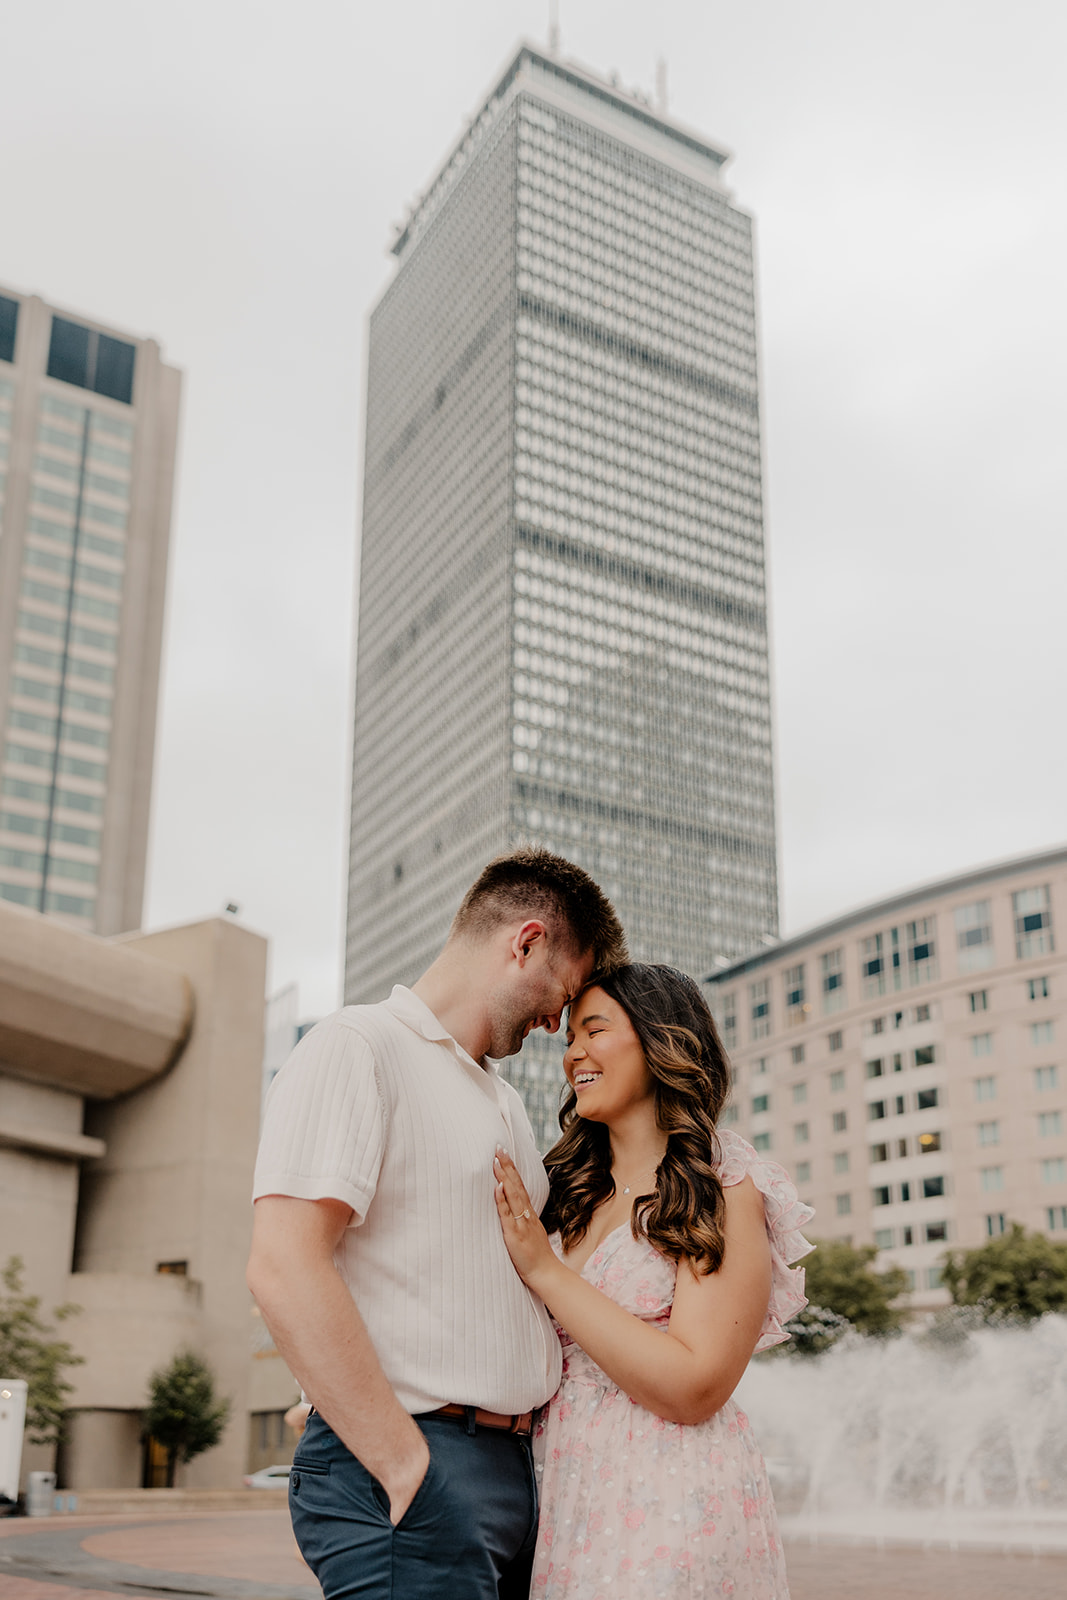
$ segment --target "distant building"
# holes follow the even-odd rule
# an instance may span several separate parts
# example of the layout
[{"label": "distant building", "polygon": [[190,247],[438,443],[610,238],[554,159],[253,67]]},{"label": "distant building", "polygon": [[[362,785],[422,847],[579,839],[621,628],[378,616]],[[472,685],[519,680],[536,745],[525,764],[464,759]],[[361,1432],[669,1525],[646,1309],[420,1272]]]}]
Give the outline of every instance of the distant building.
[{"label": "distant building", "polygon": [[[42,1315],[64,1301],[82,1308],[61,1329],[86,1364],[72,1368],[69,1424],[58,1462],[61,1487],[79,1490],[155,1487],[161,1482],[162,1453],[141,1439],[149,1376],[187,1346],[205,1358],[234,1408],[220,1444],[181,1470],[187,1487],[239,1488],[243,1473],[263,1464],[265,1438],[273,1461],[292,1451],[280,1419],[298,1390],[268,1338],[243,1281],[251,1227],[251,1182],[259,1125],[266,943],[227,918],[107,942],[17,906],[0,902],[0,1264],[17,1253],[25,1263],[27,1287],[42,1300]],[[22,1472],[52,1466],[53,1449],[27,1445]]]},{"label": "distant building", "polygon": [[[527,46],[520,49],[407,219],[393,247],[399,269],[371,316],[353,775],[346,1000],[378,1000],[394,981],[412,982],[436,952],[463,892],[488,858],[528,839],[551,846],[587,867],[617,903],[636,957],[670,961],[701,977],[715,956],[738,956],[778,929],[752,221],[722,182],[726,152],[615,85]],[[510,1070],[545,1141],[554,1135],[561,1051],[535,1034]]]},{"label": "distant building", "polygon": [[728,1121],[792,1172],[803,1198],[817,1208],[813,1234],[878,1246],[879,1259],[907,1269],[917,1307],[945,1303],[939,1264],[947,1246],[973,1247],[1004,1232],[1012,1221],[1067,1241],[1067,847],[990,865],[860,908],[717,971],[708,981],[736,1078]]},{"label": "distant building", "polygon": [[141,919],[181,374],[162,362],[158,345],[55,309],[36,297],[0,292],[0,897],[104,934],[137,928]]}]

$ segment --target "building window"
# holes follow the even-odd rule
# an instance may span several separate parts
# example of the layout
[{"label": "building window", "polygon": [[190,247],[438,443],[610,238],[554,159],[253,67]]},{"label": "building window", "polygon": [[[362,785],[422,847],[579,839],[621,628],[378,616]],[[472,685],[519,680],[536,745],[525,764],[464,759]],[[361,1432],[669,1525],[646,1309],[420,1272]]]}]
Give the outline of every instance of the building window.
[{"label": "building window", "polygon": [[897,1141],[897,1154],[899,1158],[903,1158],[907,1156],[909,1152],[908,1143],[907,1139],[901,1139]]},{"label": "building window", "polygon": [[768,1070],[768,1063],[767,1058],[758,1058],[753,1069],[756,1075],[765,1075]]},{"label": "building window", "polygon": [[991,1146],[999,1144],[999,1122],[994,1120],[979,1123],[977,1129],[979,1146]]},{"label": "building window", "polygon": [[976,1101],[987,1101],[996,1098],[996,1079],[992,1076],[986,1076],[974,1080],[974,1097]]},{"label": "building window", "polygon": [[791,1047],[791,1059],[793,1065],[803,1064],[805,1058],[805,1047],[802,1043]]},{"label": "building window", "polygon": [[914,1014],[914,1020],[916,1023],[927,1022],[931,1019],[931,1008],[928,1002],[915,1007]]},{"label": "building window", "polygon": [[1027,980],[1028,997],[1031,1001],[1049,997],[1049,981],[1047,975]]},{"label": "building window", "polygon": [[868,1121],[872,1121],[884,1119],[887,1114],[886,1101],[876,1101],[868,1104],[867,1109],[867,1115]]},{"label": "building window", "polygon": [[916,1095],[916,1110],[928,1110],[937,1107],[939,1103],[939,1091],[936,1087],[918,1091]]},{"label": "building window", "polygon": [[903,1181],[900,1186],[900,1200],[906,1203],[911,1201],[911,1186],[910,1181]]},{"label": "building window", "polygon": [[157,1263],[156,1274],[167,1275],[172,1275],[184,1277],[188,1277],[188,1260],[176,1260]]},{"label": "building window", "polygon": [[928,1290],[934,1290],[940,1288],[942,1283],[942,1268],[937,1265],[926,1268],[926,1286]]},{"label": "building window", "polygon": [[984,990],[974,991],[969,994],[969,1000],[970,1012],[975,1013],[984,1012],[988,1010],[988,991]]},{"label": "building window", "polygon": [[867,1060],[865,1067],[866,1075],[867,1079],[873,1079],[883,1076],[883,1059]]},{"label": "building window", "polygon": [[792,1094],[794,1104],[801,1104],[807,1101],[807,1083],[798,1083],[793,1085]]},{"label": "building window", "polygon": [[835,1134],[847,1131],[847,1114],[842,1111],[832,1113],[832,1130]]},{"label": "building window", "polygon": [[872,1164],[884,1162],[889,1159],[889,1146],[885,1143],[877,1143],[869,1146],[869,1157]]},{"label": "building window", "polygon": [[843,1174],[848,1172],[850,1164],[849,1159],[849,1154],[846,1150],[845,1152],[836,1152],[833,1157],[833,1169],[835,1174]]},{"label": "building window", "polygon": [[935,1063],[936,1054],[934,1044],[914,1049],[913,1056],[913,1066],[917,1068]]},{"label": "building window", "polygon": [[136,350],[134,345],[118,340],[77,323],[53,315],[47,369],[48,376],[127,404],[131,404]]},{"label": "building window", "polygon": [[885,994],[887,986],[886,958],[883,943],[883,935],[879,933],[864,939],[861,943],[860,950],[863,997],[870,998]]},{"label": "building window", "polygon": [[1061,1157],[1041,1161],[1041,1171],[1042,1183],[1051,1184],[1067,1182],[1067,1160]]},{"label": "building window", "polygon": [[751,1022],[751,1037],[755,1040],[768,1036],[771,1030],[769,994],[769,980],[765,979],[750,984]]},{"label": "building window", "polygon": [[935,918],[922,918],[907,924],[908,982],[913,985],[931,981],[937,977],[935,934]]},{"label": "building window", "polygon": [[822,1002],[824,1014],[831,1014],[843,1008],[845,1000],[843,964],[843,949],[839,948],[822,954],[820,959],[822,994]]},{"label": "building window", "polygon": [[880,1035],[885,1032],[885,1017],[874,1017],[869,1024],[869,1031],[871,1035]]},{"label": "building window", "polygon": [[737,1022],[736,993],[732,992],[723,997],[722,1005],[723,1029],[724,1042],[728,1048],[733,1048],[736,1044]]},{"label": "building window", "polygon": [[925,1243],[941,1242],[946,1242],[948,1238],[948,1223],[943,1221],[926,1224],[924,1230]]},{"label": "building window", "polygon": [[927,1132],[919,1135],[917,1140],[919,1154],[932,1153],[941,1149],[941,1136],[939,1132]]},{"label": "building window", "polygon": [[839,1051],[843,1048],[843,1036],[841,1030],[834,1030],[828,1034],[828,1048],[831,1053]]},{"label": "building window", "polygon": [[994,963],[992,936],[991,905],[990,900],[982,900],[956,909],[954,914],[957,948],[958,970],[962,973],[986,969]]},{"label": "building window", "polygon": [[809,1125],[806,1121],[795,1124],[793,1128],[794,1144],[806,1143],[809,1141],[810,1133]]},{"label": "building window", "polygon": [[10,363],[14,363],[19,307],[19,301],[0,295],[0,360]]},{"label": "building window", "polygon": [[810,1006],[806,1004],[805,995],[804,964],[800,963],[783,971],[783,979],[787,1024],[795,1025],[804,1021],[806,1013],[810,1012]]},{"label": "building window", "polygon": [[881,1250],[887,1250],[893,1248],[894,1238],[894,1231],[891,1229],[881,1229],[874,1232],[874,1241],[876,1249]]},{"label": "building window", "polygon": [[912,1246],[913,1242],[913,1227],[907,1226],[902,1229],[901,1236],[901,1242],[903,1246],[908,1247]]},{"label": "building window", "polygon": [[1057,1089],[1058,1083],[1058,1071],[1055,1065],[1035,1069],[1035,1087],[1038,1093]]},{"label": "building window", "polygon": [[1047,1207],[1047,1226],[1052,1231],[1067,1230],[1067,1206]]},{"label": "building window", "polygon": [[943,1176],[936,1176],[922,1179],[922,1198],[926,1199],[945,1196],[945,1181]]},{"label": "building window", "polygon": [[851,1194],[838,1194],[835,1198],[836,1214],[840,1216],[851,1214]]},{"label": "building window", "polygon": [[843,1070],[835,1070],[829,1074],[829,1088],[830,1092],[842,1092],[845,1087],[845,1074]]},{"label": "building window", "polygon": [[1006,1231],[1006,1217],[1004,1213],[997,1213],[985,1215],[985,1226],[986,1236],[991,1238],[1003,1235]]},{"label": "building window", "polygon": [[795,1170],[796,1180],[798,1184],[811,1182],[811,1163],[808,1161],[797,1162]]},{"label": "building window", "polygon": [[979,1173],[980,1183],[980,1189],[984,1192],[995,1192],[1003,1189],[1003,1168],[999,1166],[981,1168]]},{"label": "building window", "polygon": [[905,1097],[901,1095],[895,1097],[894,1101],[895,1111],[896,1115],[903,1115],[905,1110]]},{"label": "building window", "polygon": [[892,1202],[891,1190],[889,1186],[880,1186],[872,1189],[872,1204],[877,1207],[890,1205]]},{"label": "building window", "polygon": [[1049,886],[1040,886],[1016,892],[1013,896],[1017,956],[1022,960],[1052,952],[1054,948],[1051,918]]},{"label": "building window", "polygon": [[1054,1023],[1050,1020],[1031,1024],[1029,1029],[1031,1046],[1050,1043],[1054,1042]]},{"label": "building window", "polygon": [[993,1050],[993,1037],[991,1033],[984,1033],[971,1037],[972,1056],[979,1057],[991,1055]]},{"label": "building window", "polygon": [[1060,1137],[1062,1133],[1062,1113],[1058,1110],[1039,1113],[1037,1119],[1039,1137]]},{"label": "building window", "polygon": [[753,1148],[758,1151],[765,1152],[770,1150],[771,1146],[771,1134],[768,1132],[761,1132],[753,1135],[752,1142]]}]

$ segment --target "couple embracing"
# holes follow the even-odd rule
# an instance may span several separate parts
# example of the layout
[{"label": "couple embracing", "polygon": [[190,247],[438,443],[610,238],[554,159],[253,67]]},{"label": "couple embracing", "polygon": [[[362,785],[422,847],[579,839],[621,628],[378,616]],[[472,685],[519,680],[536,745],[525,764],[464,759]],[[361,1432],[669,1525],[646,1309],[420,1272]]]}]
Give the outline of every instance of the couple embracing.
[{"label": "couple embracing", "polygon": [[[803,1305],[802,1274],[788,1266],[808,1249],[798,1231],[809,1215],[783,1171],[715,1122],[728,1092],[728,1066],[698,985],[670,967],[630,963],[613,907],[582,869],[545,851],[527,848],[489,864],[465,897],[442,952],[411,990],[398,986],[382,1004],[347,1007],[306,1034],[271,1087],[257,1167],[250,1285],[279,1350],[313,1406],[289,1479],[294,1532],[328,1600],[569,1600],[736,1597],[789,1600],[781,1548],[763,1458],[731,1396],[753,1352],[789,1337],[781,1325]],[[567,1014],[563,1134],[542,1165],[520,1097],[498,1074],[496,1060],[516,1053],[531,1028],[555,1032]]]}]

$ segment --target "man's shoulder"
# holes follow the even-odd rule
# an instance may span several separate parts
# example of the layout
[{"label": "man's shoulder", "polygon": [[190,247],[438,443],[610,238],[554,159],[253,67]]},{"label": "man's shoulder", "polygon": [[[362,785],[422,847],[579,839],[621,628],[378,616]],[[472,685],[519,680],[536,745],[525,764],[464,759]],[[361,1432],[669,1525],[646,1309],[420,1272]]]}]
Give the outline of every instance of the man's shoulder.
[{"label": "man's shoulder", "polygon": [[385,1002],[347,1005],[321,1019],[305,1036],[324,1043],[329,1039],[354,1035],[372,1047],[403,1035],[403,1025]]}]

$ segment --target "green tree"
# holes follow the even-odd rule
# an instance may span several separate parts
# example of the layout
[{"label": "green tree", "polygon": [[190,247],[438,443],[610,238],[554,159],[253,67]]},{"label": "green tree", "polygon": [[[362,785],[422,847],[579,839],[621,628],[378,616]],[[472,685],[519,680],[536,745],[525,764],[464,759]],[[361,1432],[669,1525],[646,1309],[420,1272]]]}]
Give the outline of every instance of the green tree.
[{"label": "green tree", "polygon": [[817,1250],[804,1261],[807,1295],[811,1306],[827,1309],[846,1319],[860,1332],[881,1335],[898,1331],[903,1321],[903,1311],[892,1303],[909,1288],[905,1270],[895,1266],[877,1273],[871,1265],[877,1253],[874,1246],[856,1247],[842,1240],[817,1242]]},{"label": "green tree", "polygon": [[1006,1314],[1030,1321],[1048,1312],[1067,1311],[1067,1243],[1055,1243],[1040,1233],[1028,1233],[1019,1223],[1013,1223],[1009,1231],[972,1250],[947,1252],[943,1269],[943,1280],[957,1306],[979,1306],[992,1321]]},{"label": "green tree", "polygon": [[[23,1281],[24,1263],[20,1257],[12,1256],[0,1271],[0,1377],[22,1378],[28,1384],[26,1426],[29,1441],[39,1444],[56,1443],[61,1436],[67,1397],[74,1387],[63,1378],[63,1369],[84,1363],[66,1341],[55,1338],[55,1330],[40,1318],[41,1298],[25,1292]],[[76,1314],[81,1309],[71,1303],[54,1308],[53,1315],[60,1322]]]},{"label": "green tree", "polygon": [[820,1354],[834,1345],[848,1333],[852,1326],[848,1320],[827,1308],[811,1304],[786,1324],[787,1331],[792,1335],[791,1342],[772,1347],[771,1354],[781,1352],[806,1357]]},{"label": "green tree", "polygon": [[143,1421],[144,1433],[155,1439],[167,1454],[167,1486],[173,1487],[176,1467],[217,1444],[230,1414],[230,1400],[215,1398],[213,1375],[204,1361],[190,1350],[177,1354],[168,1368],[153,1373],[149,1383],[150,1400]]}]

